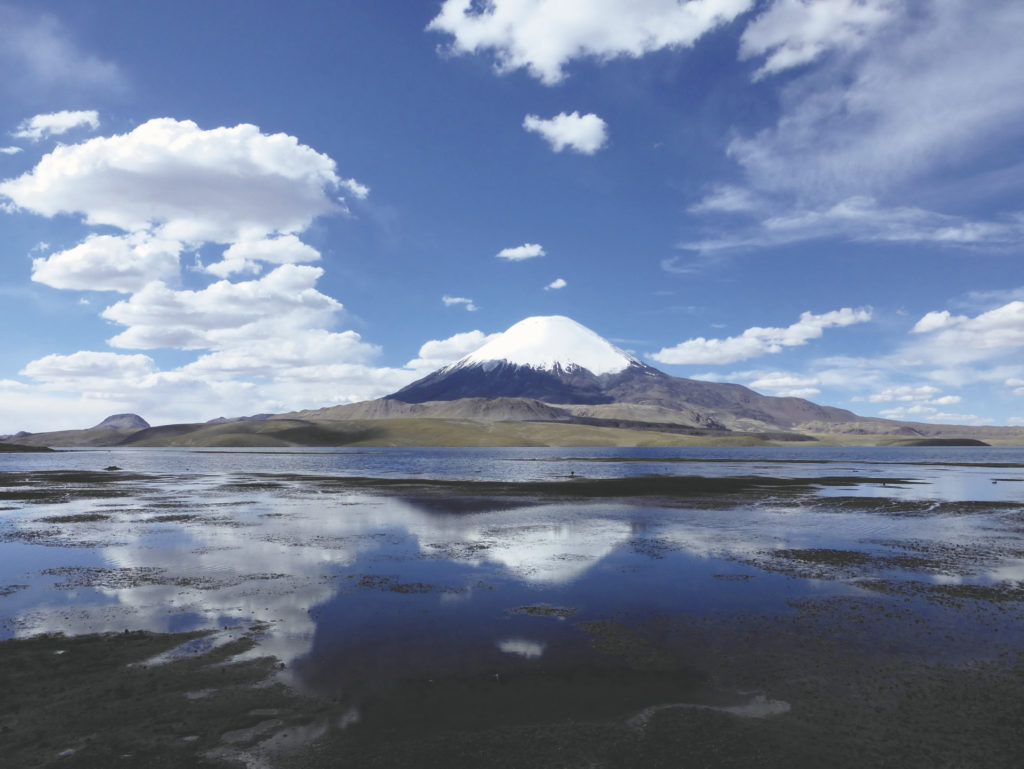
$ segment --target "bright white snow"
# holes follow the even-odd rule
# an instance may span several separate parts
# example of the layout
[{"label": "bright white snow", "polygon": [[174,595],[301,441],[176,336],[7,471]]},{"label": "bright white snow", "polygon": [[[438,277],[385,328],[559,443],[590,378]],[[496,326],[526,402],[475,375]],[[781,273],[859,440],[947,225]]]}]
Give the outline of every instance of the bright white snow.
[{"label": "bright white snow", "polygon": [[516,323],[505,332],[455,363],[452,368],[496,362],[505,362],[548,371],[560,368],[565,371],[573,367],[581,367],[597,375],[616,373],[639,361],[613,345],[591,330],[565,316],[533,316]]}]

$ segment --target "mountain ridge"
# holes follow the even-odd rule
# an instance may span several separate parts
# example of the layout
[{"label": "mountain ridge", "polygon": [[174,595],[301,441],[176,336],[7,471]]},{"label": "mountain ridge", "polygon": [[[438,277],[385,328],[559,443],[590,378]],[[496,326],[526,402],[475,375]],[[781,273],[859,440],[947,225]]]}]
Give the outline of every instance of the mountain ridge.
[{"label": "mountain ridge", "polygon": [[[756,428],[791,429],[804,422],[852,422],[860,418],[851,411],[816,404],[801,398],[766,396],[738,384],[708,382],[674,377],[644,363],[609,343],[591,330],[563,316],[529,317],[453,364],[437,370],[386,397],[408,403],[508,397],[530,398],[556,406],[574,405],[635,404],[703,414],[706,425],[721,428],[745,419]],[[596,360],[600,371],[596,372],[585,365]],[[576,346],[583,351],[577,356],[574,351]]]},{"label": "mountain ridge", "polygon": [[526,318],[462,358],[429,374],[384,398],[273,415],[213,419],[206,423],[151,426],[136,415],[113,415],[92,429],[0,437],[0,443],[45,446],[615,446],[754,445],[800,442],[895,445],[934,441],[964,445],[982,438],[1018,445],[1024,444],[1024,427],[977,427],[903,422],[860,416],[850,411],[797,398],[763,395],[742,385],[674,377],[640,361],[564,315]]}]

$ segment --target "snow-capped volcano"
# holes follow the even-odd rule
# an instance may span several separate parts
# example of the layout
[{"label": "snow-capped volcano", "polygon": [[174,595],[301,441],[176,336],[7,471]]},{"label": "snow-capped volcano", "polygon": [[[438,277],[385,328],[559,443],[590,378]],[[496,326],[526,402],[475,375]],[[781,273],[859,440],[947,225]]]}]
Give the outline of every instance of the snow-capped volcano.
[{"label": "snow-capped volcano", "polygon": [[633,365],[642,365],[639,361],[613,345],[596,333],[565,316],[537,316],[524,319],[448,368],[452,369],[480,364],[485,366],[503,363],[543,370],[568,372],[575,368],[584,369],[597,376],[618,373]]},{"label": "snow-capped volcano", "polygon": [[606,392],[610,386],[631,373],[659,373],[613,345],[591,330],[564,316],[539,316],[524,319],[457,362],[439,370],[395,393],[391,398],[410,403],[476,397],[521,397],[556,403],[598,404],[611,402],[615,399]]},{"label": "snow-capped volcano", "polygon": [[717,424],[745,420],[783,427],[810,422],[846,422],[857,418],[846,410],[820,406],[799,398],[764,396],[740,385],[692,380],[670,376],[638,360],[572,319],[562,316],[526,318],[458,361],[432,373],[387,397],[409,404],[466,399],[520,398],[551,404],[601,406],[605,404],[630,404],[690,413],[694,424]]}]

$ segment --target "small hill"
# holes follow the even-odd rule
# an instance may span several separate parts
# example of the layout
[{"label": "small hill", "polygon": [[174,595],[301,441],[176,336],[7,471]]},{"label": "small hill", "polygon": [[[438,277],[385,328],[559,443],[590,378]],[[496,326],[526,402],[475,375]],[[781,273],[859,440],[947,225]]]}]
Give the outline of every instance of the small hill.
[{"label": "small hill", "polygon": [[0,444],[42,447],[100,447],[117,445],[127,437],[141,430],[150,429],[150,424],[137,414],[116,414],[108,417],[97,425],[88,429],[55,431],[38,433],[20,433],[12,437],[0,440]]},{"label": "small hill", "polygon": [[106,429],[127,430],[144,429],[151,426],[148,422],[138,415],[129,413],[110,415],[92,429]]}]

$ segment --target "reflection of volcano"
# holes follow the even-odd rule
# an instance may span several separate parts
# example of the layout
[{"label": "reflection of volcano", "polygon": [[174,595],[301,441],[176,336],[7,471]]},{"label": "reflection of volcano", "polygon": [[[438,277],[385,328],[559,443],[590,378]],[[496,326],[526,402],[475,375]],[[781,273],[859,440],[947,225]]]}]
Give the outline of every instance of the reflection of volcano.
[{"label": "reflection of volcano", "polygon": [[512,575],[531,583],[565,584],[576,580],[630,537],[630,528],[627,522],[600,519],[571,524],[523,527],[512,526],[494,531],[464,532],[470,542],[488,545],[482,558],[503,565]]},{"label": "reflection of volcano", "polygon": [[[450,560],[475,566],[491,563],[500,565],[512,576],[532,583],[565,584],[577,579],[595,564],[631,538],[632,528],[627,521],[610,518],[574,516],[577,506],[513,503],[507,500],[478,499],[452,500],[416,498],[399,501],[402,506],[428,512],[406,521],[407,530],[418,537],[421,552],[426,555],[442,556]],[[600,506],[587,504],[586,509],[588,516],[600,515]],[[439,511],[452,507],[458,510],[459,515]],[[472,510],[476,515],[464,515]]]},{"label": "reflection of volcano", "polygon": [[[77,612],[43,606],[17,618],[18,634],[118,632],[127,627],[164,632],[263,623],[268,627],[252,657],[269,653],[287,662],[308,653],[316,629],[317,607],[331,601],[350,570],[376,571],[378,559],[389,563],[390,574],[407,571],[413,563],[427,561],[447,564],[444,585],[451,590],[438,594],[438,600],[457,600],[486,572],[520,579],[529,584],[564,584],[578,578],[629,536],[629,525],[619,521],[585,520],[551,524],[566,517],[562,508],[481,499],[452,511],[443,499],[429,505],[417,500],[344,494],[316,495],[316,507],[310,506],[310,494],[256,495],[243,506],[217,507],[216,489],[197,485],[187,497],[177,487],[174,500],[195,512],[175,521],[150,513],[119,514],[92,526],[90,536],[114,543],[99,550],[102,566],[84,566],[66,576],[63,584],[78,583]],[[70,540],[79,534],[69,523],[62,534]]]}]

